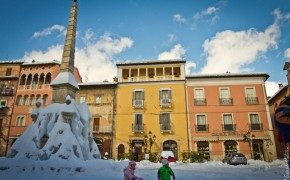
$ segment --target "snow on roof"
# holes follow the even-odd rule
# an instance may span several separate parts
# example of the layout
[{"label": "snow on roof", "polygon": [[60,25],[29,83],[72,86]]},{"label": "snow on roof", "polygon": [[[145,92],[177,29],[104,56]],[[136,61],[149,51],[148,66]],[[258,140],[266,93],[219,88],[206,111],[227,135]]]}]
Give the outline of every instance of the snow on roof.
[{"label": "snow on roof", "polygon": [[33,60],[31,62],[29,61],[24,62],[23,65],[35,65],[50,64],[61,64],[60,61],[56,60],[48,61],[40,62]]},{"label": "snow on roof", "polygon": [[116,66],[122,66],[137,65],[152,64],[166,64],[181,63],[186,63],[186,60],[178,59],[180,60],[176,59],[171,59],[173,60],[151,60],[135,61],[129,61],[131,62],[127,61],[129,62],[116,63]]},{"label": "snow on roof", "polygon": [[78,84],[75,79],[75,78],[71,72],[62,72],[60,73],[59,73],[55,79],[51,82],[51,85],[69,84],[77,88],[78,90],[79,88]]},{"label": "snow on roof", "polygon": [[17,63],[21,64],[25,62],[21,60],[0,60],[0,64],[19,64]]},{"label": "snow on roof", "polygon": [[258,73],[260,72],[254,73],[254,72],[252,73],[227,73],[211,74],[206,74],[190,75],[185,77],[189,79],[198,78],[221,78],[238,77],[254,77],[261,76],[266,77],[267,80],[269,77],[270,76],[266,73],[262,72]]},{"label": "snow on roof", "polygon": [[78,83],[79,86],[108,86],[113,85],[111,86],[117,85],[117,82],[87,82],[83,83]]}]

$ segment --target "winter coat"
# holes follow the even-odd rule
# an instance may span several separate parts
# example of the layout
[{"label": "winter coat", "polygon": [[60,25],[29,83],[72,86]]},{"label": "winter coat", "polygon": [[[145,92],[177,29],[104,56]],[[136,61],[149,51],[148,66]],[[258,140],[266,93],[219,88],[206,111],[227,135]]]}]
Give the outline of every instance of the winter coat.
[{"label": "winter coat", "polygon": [[160,180],[171,180],[171,177],[172,175],[174,180],[175,178],[175,177],[174,173],[171,168],[167,165],[163,165],[160,169],[159,167],[158,174],[158,178],[160,178]]},{"label": "winter coat", "polygon": [[134,175],[134,171],[136,170],[132,169],[132,168],[130,165],[128,166],[123,170],[124,172],[124,180],[134,180],[138,178],[138,177]]}]

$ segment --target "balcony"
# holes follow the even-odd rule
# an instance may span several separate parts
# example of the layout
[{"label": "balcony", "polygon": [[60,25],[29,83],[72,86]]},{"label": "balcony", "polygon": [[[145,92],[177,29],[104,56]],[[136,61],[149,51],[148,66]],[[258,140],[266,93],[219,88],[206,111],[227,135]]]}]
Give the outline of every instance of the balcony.
[{"label": "balcony", "polygon": [[219,98],[219,101],[220,105],[233,105],[233,98]]},{"label": "balcony", "polygon": [[7,115],[9,111],[9,108],[7,107],[0,107],[0,115]]},{"label": "balcony", "polygon": [[198,106],[202,106],[207,104],[206,101],[206,99],[204,98],[194,98],[194,105]]},{"label": "balcony", "polygon": [[203,124],[205,125],[195,125],[195,128],[196,132],[208,132],[209,130],[209,125],[207,124]]},{"label": "balcony", "polygon": [[108,125],[106,126],[93,126],[93,133],[112,133],[112,125]]},{"label": "balcony", "polygon": [[257,131],[262,130],[263,130],[263,124],[261,123],[256,123],[254,124],[249,124],[250,130],[255,131],[259,130]]},{"label": "balcony", "polygon": [[160,99],[160,106],[163,107],[171,107],[171,99]]},{"label": "balcony", "polygon": [[133,108],[143,108],[144,106],[144,100],[133,100]]},{"label": "balcony", "polygon": [[171,124],[167,123],[165,124],[160,124],[160,127],[161,133],[171,133]]},{"label": "balcony", "polygon": [[144,131],[144,124],[132,124],[132,132],[137,133],[143,133]]},{"label": "balcony", "polygon": [[234,124],[222,124],[223,131],[236,131],[236,125]]},{"label": "balcony", "polygon": [[246,97],[245,100],[246,100],[246,104],[251,105],[259,104],[258,97]]},{"label": "balcony", "polygon": [[14,89],[10,87],[5,87],[7,88],[3,88],[0,92],[0,95],[5,96],[10,96],[14,95]]}]

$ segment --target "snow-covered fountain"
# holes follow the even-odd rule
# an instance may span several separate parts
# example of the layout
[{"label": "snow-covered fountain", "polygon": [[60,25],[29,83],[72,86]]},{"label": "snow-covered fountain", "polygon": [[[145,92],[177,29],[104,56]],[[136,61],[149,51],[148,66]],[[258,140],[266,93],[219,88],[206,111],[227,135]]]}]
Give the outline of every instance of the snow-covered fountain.
[{"label": "snow-covered fountain", "polygon": [[36,101],[36,107],[32,112],[31,116],[34,122],[27,129],[15,142],[11,148],[9,155],[12,158],[23,159],[23,158],[35,160],[54,160],[58,158],[63,159],[78,159],[83,160],[96,159],[100,158],[100,153],[98,148],[92,137],[92,134],[90,130],[90,126],[91,116],[86,103],[79,104],[68,95],[64,104],[56,103],[52,104],[45,108],[41,108],[41,101]]}]

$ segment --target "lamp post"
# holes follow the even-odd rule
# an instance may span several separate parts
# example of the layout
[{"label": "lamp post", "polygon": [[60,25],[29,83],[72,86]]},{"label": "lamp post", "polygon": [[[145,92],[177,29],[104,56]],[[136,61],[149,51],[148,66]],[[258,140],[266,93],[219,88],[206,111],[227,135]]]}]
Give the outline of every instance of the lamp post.
[{"label": "lamp post", "polygon": [[244,141],[249,143],[250,152],[251,158],[252,159],[253,159],[252,144],[252,138],[253,138],[256,136],[250,133],[252,132],[248,131],[247,133],[243,135],[244,140],[243,138]]},{"label": "lamp post", "polygon": [[149,153],[151,153],[151,149],[154,142],[155,142],[156,138],[155,134],[152,134],[151,130],[150,132],[149,130],[148,135],[149,136],[145,135],[144,139],[145,138],[146,147],[147,146],[149,142]]}]

